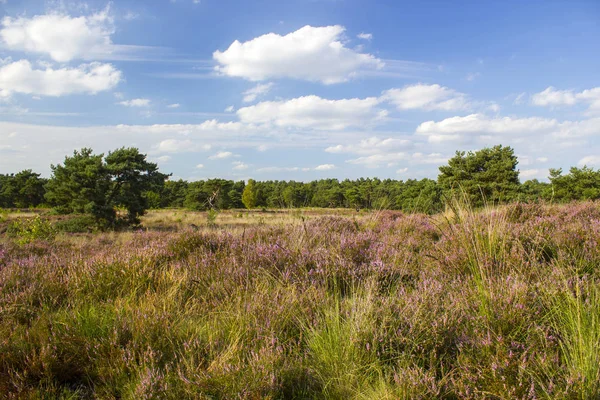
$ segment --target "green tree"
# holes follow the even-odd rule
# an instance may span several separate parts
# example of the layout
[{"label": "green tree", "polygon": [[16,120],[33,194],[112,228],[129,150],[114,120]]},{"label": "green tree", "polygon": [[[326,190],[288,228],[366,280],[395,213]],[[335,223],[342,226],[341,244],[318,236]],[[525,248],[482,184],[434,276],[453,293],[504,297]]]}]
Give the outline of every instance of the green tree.
[{"label": "green tree", "polygon": [[572,167],[566,175],[562,175],[562,169],[550,169],[550,174],[549,178],[551,183],[552,198],[558,201],[583,200],[594,200],[600,198],[600,171],[595,171],[591,168],[585,166],[582,168]]},{"label": "green tree", "polygon": [[105,165],[109,175],[110,181],[107,202],[108,206],[113,207],[124,207],[127,211],[127,220],[128,224],[133,225],[139,224],[139,217],[142,216],[149,207],[148,197],[143,194],[151,191],[160,192],[168,175],[159,172],[157,164],[146,161],[146,154],[141,154],[137,148],[122,148],[111,152],[105,157]]},{"label": "green tree", "polygon": [[499,145],[490,148],[485,148],[479,151],[466,153],[457,151],[455,156],[448,161],[448,165],[439,168],[438,182],[445,191],[462,190],[468,197],[473,206],[482,206],[486,201],[494,203],[509,201],[517,197],[519,189],[519,172],[516,168],[518,161],[512,148]]},{"label": "green tree", "polygon": [[51,165],[52,177],[46,186],[46,200],[60,212],[65,213],[88,213],[93,215],[97,221],[104,224],[114,222],[116,215],[114,208],[108,205],[106,195],[110,188],[110,178],[109,173],[103,161],[103,154],[94,155],[92,149],[84,148],[79,151],[74,151],[73,156],[66,156],[63,165]]},{"label": "green tree", "polygon": [[242,194],[242,201],[245,207],[249,209],[256,207],[257,203],[257,191],[255,183],[257,183],[253,179],[249,179],[246,185]]},{"label": "green tree", "polygon": [[167,175],[158,172],[156,164],[146,161],[146,155],[142,154],[135,148],[123,148],[110,152],[103,160],[103,154],[94,155],[91,149],[85,148],[79,151],[75,151],[72,157],[65,157],[64,165],[52,165],[52,178],[46,186],[46,200],[60,211],[66,213],[87,213],[94,216],[99,225],[114,227],[117,220],[116,208],[121,207],[127,210],[126,223],[131,225],[139,223],[139,218],[149,208],[148,199],[145,193],[153,191],[160,192]]},{"label": "green tree", "polygon": [[20,208],[33,207],[43,204],[45,191],[44,186],[47,181],[39,176],[40,174],[32,172],[32,170],[24,170],[16,174],[4,175],[0,176],[0,206],[7,207],[16,207]]}]

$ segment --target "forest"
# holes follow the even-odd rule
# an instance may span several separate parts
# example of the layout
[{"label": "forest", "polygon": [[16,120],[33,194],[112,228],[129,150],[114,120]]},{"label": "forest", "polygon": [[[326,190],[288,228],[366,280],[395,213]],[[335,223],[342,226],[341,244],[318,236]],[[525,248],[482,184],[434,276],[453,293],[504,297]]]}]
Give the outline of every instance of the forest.
[{"label": "forest", "polygon": [[458,151],[441,169],[437,179],[412,179],[402,180],[371,178],[349,179],[323,179],[309,182],[287,181],[257,181],[250,178],[247,182],[222,179],[211,179],[198,181],[172,180],[135,148],[114,150],[107,155],[95,155],[91,149],[83,149],[65,158],[64,165],[52,165],[52,176],[48,179],[30,170],[0,176],[0,208],[13,208],[50,207],[61,213],[90,213],[108,221],[116,219],[115,210],[120,207],[128,210],[128,223],[135,224],[146,209],[183,208],[199,211],[245,208],[290,208],[305,207],[397,210],[433,214],[443,209],[445,200],[455,189],[464,192],[473,206],[478,207],[487,204],[502,204],[516,201],[527,202],[568,202],[574,200],[593,200],[600,197],[600,171],[586,166],[570,168],[565,174],[561,169],[549,169],[548,183],[535,179],[521,182],[519,178],[518,161],[513,148],[500,145],[471,152]]}]

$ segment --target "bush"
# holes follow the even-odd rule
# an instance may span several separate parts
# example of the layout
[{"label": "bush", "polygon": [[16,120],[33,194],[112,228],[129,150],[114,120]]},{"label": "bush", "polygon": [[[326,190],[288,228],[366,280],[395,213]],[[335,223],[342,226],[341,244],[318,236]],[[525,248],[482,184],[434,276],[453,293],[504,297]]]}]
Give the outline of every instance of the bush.
[{"label": "bush", "polygon": [[210,209],[207,213],[207,222],[209,226],[215,226],[216,224],[216,219],[219,213],[218,211],[214,209]]},{"label": "bush", "polygon": [[97,225],[95,220],[93,216],[89,215],[81,215],[74,217],[59,221],[54,224],[54,227],[57,231],[71,233],[82,233],[89,232],[97,230]]},{"label": "bush", "polygon": [[16,242],[20,245],[30,243],[38,239],[50,241],[54,239],[56,235],[56,231],[50,222],[42,219],[37,215],[34,219],[22,219],[20,218],[11,223],[8,229],[9,236],[16,238]]}]

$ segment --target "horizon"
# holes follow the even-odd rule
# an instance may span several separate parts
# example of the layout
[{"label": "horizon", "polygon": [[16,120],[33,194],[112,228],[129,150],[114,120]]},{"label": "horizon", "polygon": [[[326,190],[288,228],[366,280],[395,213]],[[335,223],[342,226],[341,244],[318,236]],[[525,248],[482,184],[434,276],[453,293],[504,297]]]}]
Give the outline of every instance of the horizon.
[{"label": "horizon", "polygon": [[434,0],[421,3],[353,0],[294,0],[284,3],[271,0],[256,4],[231,0],[227,6],[213,0],[182,0],[140,4],[134,1],[45,2],[5,0],[0,5],[0,173],[15,173],[26,168],[50,177],[50,164],[59,164],[74,151],[86,146],[101,154],[120,147],[136,147],[173,179],[204,180],[216,177],[231,180],[281,180],[303,182],[325,179],[352,180],[367,176],[397,180],[437,178],[438,168],[458,151],[473,151],[499,144],[515,148],[522,183],[530,179],[547,180],[549,168],[600,167],[600,55],[598,50],[600,3],[593,1],[518,2],[488,3],[461,1],[461,8]]}]

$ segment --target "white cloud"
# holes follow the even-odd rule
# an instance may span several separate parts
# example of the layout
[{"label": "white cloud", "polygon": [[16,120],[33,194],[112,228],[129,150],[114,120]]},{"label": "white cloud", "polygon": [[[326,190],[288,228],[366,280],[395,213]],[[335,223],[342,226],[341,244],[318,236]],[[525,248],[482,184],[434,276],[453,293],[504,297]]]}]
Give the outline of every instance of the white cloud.
[{"label": "white cloud", "polygon": [[412,110],[416,109],[427,110],[442,110],[447,111],[465,109],[470,106],[465,94],[456,91],[436,84],[429,85],[421,84],[406,86],[401,89],[394,88],[384,92],[382,98],[392,103],[400,110]]},{"label": "white cloud", "polygon": [[364,40],[368,40],[369,41],[373,39],[373,35],[370,33],[361,33],[357,35],[357,38]]},{"label": "white cloud", "polygon": [[527,170],[523,170],[519,171],[519,175],[522,180],[525,180],[540,177],[540,174],[544,172],[538,169],[525,169]]},{"label": "white cloud", "polygon": [[168,162],[171,158],[171,156],[170,156],[164,155],[166,156],[161,156],[157,158],[157,161],[160,162],[164,163]]},{"label": "white cloud", "polygon": [[491,103],[487,108],[487,110],[497,113],[500,111],[501,107],[496,103]]},{"label": "white cloud", "polygon": [[451,141],[458,141],[479,136],[480,139],[488,141],[494,139],[502,140],[508,137],[521,140],[527,137],[544,138],[547,134],[551,137],[562,139],[571,139],[600,134],[600,118],[594,118],[581,121],[566,121],[560,122],[555,119],[551,119],[535,117],[523,118],[501,117],[491,118],[482,114],[472,114],[464,117],[459,116],[448,118],[438,122],[430,121],[421,123],[416,129],[416,133],[427,136],[430,143],[439,143]]},{"label": "white cloud", "polygon": [[551,86],[541,92],[532,95],[531,100],[532,104],[539,106],[572,106],[581,103],[588,105],[588,113],[592,114],[600,112],[600,87],[589,89],[587,89],[577,93],[572,90],[558,90]]},{"label": "white cloud", "polygon": [[110,37],[114,32],[113,22],[107,10],[88,16],[73,17],[56,13],[35,16],[30,18],[20,17],[16,18],[4,17],[1,22],[0,39],[7,49],[48,55],[57,62],[67,62],[77,58],[87,58],[95,54],[109,52],[112,45]]},{"label": "white cloud", "polygon": [[406,167],[404,168],[403,168],[396,170],[396,173],[399,174],[403,174],[407,172],[408,170],[408,168]]},{"label": "white cloud", "polygon": [[150,106],[151,101],[149,99],[141,98],[137,98],[135,99],[127,100],[119,102],[118,104],[128,107],[146,107]]},{"label": "white cloud", "polygon": [[331,100],[312,95],[284,101],[276,101],[262,102],[255,105],[239,109],[237,113],[242,123],[272,125],[284,128],[309,128],[329,130],[341,130],[351,126],[364,126],[372,124],[385,118],[387,111],[375,109],[380,100],[375,98]]},{"label": "white cloud", "polygon": [[379,153],[361,157],[354,159],[345,161],[352,164],[364,165],[368,168],[377,168],[383,165],[393,165],[397,163],[402,160],[406,160],[408,157],[406,153],[402,152],[397,152],[393,153]]},{"label": "white cloud", "polygon": [[567,90],[557,90],[551,86],[541,92],[531,95],[531,100],[532,104],[539,106],[551,106],[570,105],[574,105],[577,101],[576,97],[573,91]]},{"label": "white cloud", "polygon": [[167,108],[174,109],[181,107],[179,103],[174,103],[172,104],[167,105]]},{"label": "white cloud", "polygon": [[117,128],[126,131],[130,131],[138,133],[143,133],[145,132],[167,134],[174,133],[178,134],[187,135],[192,133],[205,136],[212,136],[217,133],[226,132],[238,132],[243,129],[247,131],[251,131],[251,127],[246,126],[238,122],[221,122],[214,120],[207,120],[199,124],[165,124],[143,125],[117,125]]},{"label": "white cloud", "polygon": [[591,156],[586,156],[580,159],[578,163],[579,167],[586,166],[590,166],[588,167],[595,166],[600,166],[600,156],[596,155],[589,155]]},{"label": "white cloud", "polygon": [[121,73],[110,64],[97,63],[83,64],[75,68],[64,67],[59,69],[48,68],[41,70],[34,69],[29,61],[21,60],[0,66],[0,93],[5,97],[13,93],[19,93],[48,96],[58,96],[81,93],[94,94],[114,88],[121,80]]},{"label": "white cloud", "polygon": [[234,165],[233,170],[245,170],[249,168],[249,165],[244,163],[240,161],[236,161],[232,163]]},{"label": "white cloud", "polygon": [[548,158],[546,157],[540,157],[536,158],[536,161],[542,163],[546,163],[548,160]]},{"label": "white cloud", "polygon": [[441,165],[447,162],[449,158],[439,153],[435,153],[425,154],[418,152],[411,155],[411,163],[420,164],[428,164]]},{"label": "white cloud", "polygon": [[327,147],[324,151],[331,153],[335,153],[339,154],[344,153],[349,153],[362,155],[365,154],[367,155],[376,153],[394,151],[394,150],[407,148],[412,146],[412,142],[405,139],[398,139],[392,138],[380,139],[377,137],[372,137],[370,138],[361,140],[358,144],[339,145]]},{"label": "white cloud", "polygon": [[578,100],[585,102],[589,104],[588,113],[592,114],[600,113],[600,87],[595,87],[597,88],[589,89],[585,90],[577,94]]},{"label": "white cloud", "polygon": [[298,167],[264,167],[256,170],[258,172],[296,172],[302,170]]},{"label": "white cloud", "polygon": [[337,26],[318,27],[306,26],[296,31],[283,36],[273,33],[266,34],[246,42],[234,41],[225,52],[215,51],[212,56],[220,65],[215,68],[218,73],[233,77],[239,77],[254,81],[258,81],[277,78],[289,78],[323,82],[327,85],[346,81],[359,71],[363,69],[382,68],[385,63],[369,54],[362,54],[346,47],[341,39],[346,28]]},{"label": "white cloud", "polygon": [[204,165],[202,164],[197,164],[195,168],[200,169],[204,168]]},{"label": "white cloud", "polygon": [[160,142],[155,148],[157,152],[174,153],[188,152],[192,152],[200,150],[208,150],[212,147],[209,145],[199,145],[189,140],[167,139]]},{"label": "white cloud", "polygon": [[242,93],[244,96],[242,101],[246,103],[256,101],[257,97],[262,96],[268,93],[272,87],[274,83],[268,83],[264,84],[259,84],[248,90]]},{"label": "white cloud", "polygon": [[[72,16],[67,14],[63,6],[63,10],[50,12],[46,14],[29,17],[22,16],[17,18],[5,17],[0,21],[0,47],[10,50],[46,55],[56,62],[65,63],[76,59],[91,60],[137,60],[144,59],[139,53],[145,53],[151,50],[159,50],[156,54],[160,54],[160,49],[145,46],[123,45],[112,43],[111,36],[115,33],[114,20],[108,7],[101,11],[88,15]],[[126,13],[123,18],[130,21],[136,15],[131,13]],[[88,11],[87,5],[83,4],[78,10]]]},{"label": "white cloud", "polygon": [[316,171],[325,171],[332,170],[336,168],[335,165],[331,164],[323,164],[316,167],[315,168]]},{"label": "white cloud", "polygon": [[229,106],[223,111],[228,112],[230,113],[235,111],[235,107],[232,105],[230,106]]},{"label": "white cloud", "polygon": [[209,157],[209,159],[213,160],[218,159],[225,159],[229,158],[233,156],[233,153],[228,151],[221,151],[223,152],[219,152]]}]

